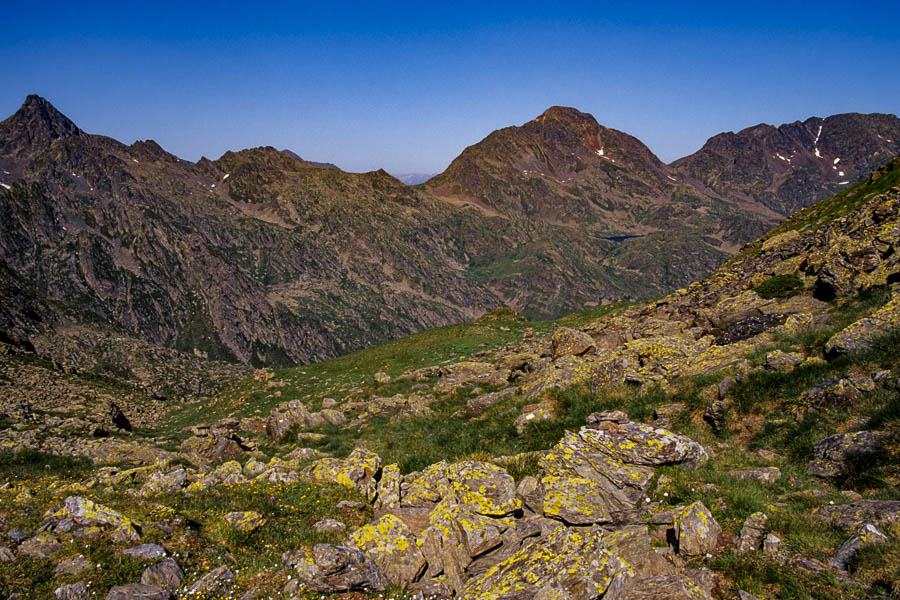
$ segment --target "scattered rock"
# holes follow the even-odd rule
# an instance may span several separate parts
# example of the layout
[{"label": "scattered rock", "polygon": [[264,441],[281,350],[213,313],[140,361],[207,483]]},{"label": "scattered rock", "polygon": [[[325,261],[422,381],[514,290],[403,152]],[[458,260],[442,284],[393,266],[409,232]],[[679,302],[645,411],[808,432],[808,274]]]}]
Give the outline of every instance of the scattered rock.
[{"label": "scattered rock", "polygon": [[312,551],[300,550],[288,554],[286,562],[311,589],[321,592],[376,591],[385,591],[389,584],[387,579],[374,561],[361,551],[347,547],[317,544]]},{"label": "scattered rock", "polygon": [[805,358],[804,354],[796,353],[789,353],[778,350],[767,353],[765,360],[765,365],[766,369],[778,371],[791,371],[795,367],[801,364]]},{"label": "scattered rock", "polygon": [[184,573],[180,566],[173,557],[146,568],[141,577],[141,583],[146,585],[153,586],[173,592],[179,589],[184,579]]},{"label": "scattered rock", "polygon": [[415,535],[403,521],[391,514],[387,514],[370,524],[359,528],[347,538],[345,545],[363,552],[372,559],[384,574],[390,584],[405,588],[418,579],[424,572],[426,565],[426,559],[417,545]]},{"label": "scattered rock", "polygon": [[675,527],[678,544],[678,554],[688,557],[697,557],[702,556],[715,550],[721,529],[711,513],[702,502],[698,501],[675,513]]},{"label": "scattered rock", "polygon": [[112,587],[106,597],[106,600],[169,600],[170,596],[169,591],[157,587],[139,583]]},{"label": "scattered rock", "polygon": [[122,549],[122,554],[146,561],[152,561],[161,559],[166,557],[167,553],[163,547],[156,544],[142,544],[123,550]]},{"label": "scattered rock", "polygon": [[231,569],[223,565],[211,571],[205,575],[188,588],[187,595],[213,594],[222,592],[228,589],[235,576]]},{"label": "scattered rock", "polygon": [[596,347],[594,340],[586,333],[565,327],[562,327],[555,330],[550,337],[550,351],[552,360],[556,360],[561,357],[569,355],[573,355],[578,356],[591,353],[595,351]]},{"label": "scattered rock", "polygon": [[743,480],[754,480],[760,483],[769,484],[774,482],[781,478],[781,470],[775,467],[761,467],[748,469],[728,471],[728,476]]},{"label": "scattered rock", "polygon": [[91,593],[89,585],[82,583],[75,583],[61,586],[55,589],[54,594],[56,600],[89,600]]},{"label": "scattered rock", "polygon": [[737,547],[737,552],[742,553],[758,550],[766,534],[765,525],[766,527],[767,516],[761,512],[755,512],[748,516],[741,529]]},{"label": "scattered rock", "polygon": [[782,540],[774,534],[768,533],[763,541],[763,549],[765,553],[770,554],[777,554],[781,548]]},{"label": "scattered rock", "polygon": [[876,339],[900,327],[900,295],[895,295],[887,304],[869,316],[858,320],[836,334],[826,343],[825,350],[826,354],[831,356],[849,353],[858,353],[872,348]]},{"label": "scattered rock", "polygon": [[56,566],[55,571],[56,576],[77,576],[83,572],[92,568],[92,563],[84,557],[80,555],[77,555],[61,562]]},{"label": "scattered rock", "polygon": [[48,533],[41,533],[22,542],[18,547],[19,554],[33,558],[49,558],[62,549],[62,545],[56,537]]},{"label": "scattered rock", "polygon": [[382,385],[386,385],[391,383],[392,379],[389,375],[383,372],[376,372],[373,376],[373,380],[375,384]]},{"label": "scattered rock", "polygon": [[245,533],[253,531],[266,524],[266,519],[260,513],[253,511],[241,511],[228,513],[224,515],[224,519],[237,530]]},{"label": "scattered rock", "polygon": [[340,532],[346,529],[346,525],[343,523],[335,519],[328,518],[328,519],[319,520],[314,525],[314,529],[320,533],[331,532]]}]

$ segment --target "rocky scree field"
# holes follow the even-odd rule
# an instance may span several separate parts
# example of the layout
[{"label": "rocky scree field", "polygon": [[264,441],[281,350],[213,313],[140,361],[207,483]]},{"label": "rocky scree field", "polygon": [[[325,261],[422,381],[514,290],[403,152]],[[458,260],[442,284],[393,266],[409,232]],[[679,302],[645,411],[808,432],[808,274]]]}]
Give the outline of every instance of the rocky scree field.
[{"label": "rocky scree field", "polygon": [[[529,323],[508,308],[488,313],[474,322],[432,330],[330,361],[285,370],[262,369],[194,404],[149,404],[68,416],[64,406],[27,407],[1,422],[0,595],[16,598],[300,598],[343,597],[693,599],[716,598],[896,598],[900,576],[900,445],[900,364],[896,350],[900,337],[900,158],[847,191],[800,212],[708,277],[653,302],[599,307],[549,323]],[[114,399],[127,394],[112,381],[72,372],[64,382],[78,399],[97,388]],[[59,369],[11,348],[4,383],[43,369],[44,376]]]}]

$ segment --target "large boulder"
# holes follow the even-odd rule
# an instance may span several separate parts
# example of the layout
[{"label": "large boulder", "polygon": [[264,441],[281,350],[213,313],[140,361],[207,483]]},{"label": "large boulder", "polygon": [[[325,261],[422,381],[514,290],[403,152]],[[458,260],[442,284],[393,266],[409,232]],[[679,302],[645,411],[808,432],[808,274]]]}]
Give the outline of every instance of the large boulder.
[{"label": "large boulder", "polygon": [[656,429],[646,424],[629,421],[622,414],[604,421],[602,416],[592,415],[594,423],[576,432],[567,432],[559,443],[541,456],[540,465],[546,475],[561,478],[584,478],[596,484],[598,493],[610,511],[632,510],[638,501],[646,496],[656,466],[674,464],[692,467],[705,463],[708,458],[701,445],[687,438],[663,429]]},{"label": "large boulder", "polygon": [[550,337],[550,350],[551,358],[555,360],[563,356],[572,355],[582,355],[591,353],[595,351],[596,347],[594,340],[586,333],[566,327],[560,327],[553,332]]},{"label": "large boulder", "polygon": [[106,600],[169,600],[170,596],[170,592],[158,587],[139,583],[112,587],[106,596]]},{"label": "large boulder", "polygon": [[847,461],[856,457],[876,454],[882,449],[883,445],[891,436],[889,432],[869,431],[859,431],[855,432],[833,435],[818,442],[814,449],[814,457],[807,466],[810,474],[824,478],[837,478],[846,475]]},{"label": "large boulder", "polygon": [[140,537],[139,532],[139,524],[110,508],[82,497],[71,496],[66,498],[61,514],[66,515],[80,525],[87,526],[109,526],[114,528],[114,537],[129,541],[137,541]]},{"label": "large boulder", "polygon": [[373,559],[357,549],[318,543],[312,551],[298,550],[285,555],[285,561],[308,587],[318,592],[384,591],[388,588],[389,582]]},{"label": "large boulder", "polygon": [[603,547],[604,534],[600,531],[583,530],[561,527],[548,536],[525,547],[508,559],[494,566],[481,577],[470,581],[461,592],[460,597],[467,600],[490,600],[543,597],[570,598],[574,600],[588,600],[602,596],[615,576],[629,568],[625,561]]}]

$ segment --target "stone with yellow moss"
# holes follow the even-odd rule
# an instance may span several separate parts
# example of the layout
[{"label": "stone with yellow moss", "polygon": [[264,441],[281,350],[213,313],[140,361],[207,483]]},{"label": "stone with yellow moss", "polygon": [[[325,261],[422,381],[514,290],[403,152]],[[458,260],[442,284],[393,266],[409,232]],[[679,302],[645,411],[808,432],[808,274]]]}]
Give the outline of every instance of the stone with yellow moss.
[{"label": "stone with yellow moss", "polygon": [[83,497],[69,496],[65,500],[63,509],[58,514],[62,516],[67,516],[80,525],[89,526],[113,526],[115,536],[123,541],[137,541],[140,537],[138,532],[140,525],[136,522],[108,507],[94,502]]},{"label": "stone with yellow moss", "polygon": [[404,522],[392,514],[386,514],[373,522],[357,529],[345,540],[344,545],[361,551],[374,560],[391,584],[404,588],[418,579],[425,572],[426,560],[417,544],[416,537]]},{"label": "stone with yellow moss", "polygon": [[702,502],[697,501],[675,513],[675,527],[678,543],[678,554],[687,557],[698,557],[714,551],[716,547],[721,528],[707,507]]},{"label": "stone with yellow moss", "polygon": [[563,356],[572,355],[577,356],[592,353],[596,350],[594,339],[584,332],[566,327],[559,327],[549,337],[551,358],[555,360]]},{"label": "stone with yellow moss", "polygon": [[302,477],[314,483],[337,483],[351,489],[355,489],[362,493],[370,502],[375,499],[377,487],[377,477],[381,472],[382,462],[379,456],[363,447],[359,446],[352,451],[346,459],[324,458],[313,463],[302,472]]},{"label": "stone with yellow moss", "polygon": [[611,513],[604,500],[601,488],[591,480],[580,477],[565,477],[545,476],[541,481],[543,492],[543,514],[547,517],[557,519],[569,525],[584,525],[611,522]]},{"label": "stone with yellow moss", "polygon": [[572,600],[587,600],[602,596],[617,573],[631,569],[626,562],[603,548],[603,532],[561,527],[549,535],[523,548],[510,558],[494,566],[481,577],[470,581],[461,592],[460,597],[469,600],[498,600],[502,598],[520,598],[532,597],[540,591],[545,590],[545,594],[554,589],[559,593],[565,592]]},{"label": "stone with yellow moss", "polygon": [[850,562],[863,545],[870,545],[883,544],[889,542],[889,538],[872,523],[865,523],[851,536],[846,540],[838,550],[835,557],[829,561],[829,565],[834,568],[845,571],[847,570]]},{"label": "stone with yellow moss", "polygon": [[900,294],[897,294],[884,306],[869,316],[858,320],[837,333],[829,339],[825,346],[826,355],[833,356],[843,354],[861,352],[872,348],[876,339],[900,328]]},{"label": "stone with yellow moss", "polygon": [[246,533],[253,531],[264,525],[267,521],[261,514],[255,511],[237,511],[225,514],[223,518],[227,522],[233,527],[239,531]]}]

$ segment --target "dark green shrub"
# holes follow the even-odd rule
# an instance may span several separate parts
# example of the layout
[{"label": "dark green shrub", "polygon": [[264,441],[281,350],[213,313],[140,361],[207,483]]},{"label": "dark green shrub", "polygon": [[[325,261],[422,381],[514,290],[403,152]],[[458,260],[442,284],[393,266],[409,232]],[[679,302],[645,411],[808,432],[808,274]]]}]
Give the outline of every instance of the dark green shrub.
[{"label": "dark green shrub", "polygon": [[801,278],[796,275],[789,274],[787,275],[776,275],[769,278],[753,288],[760,296],[767,299],[778,298],[785,298],[795,295],[804,289],[804,284]]}]

